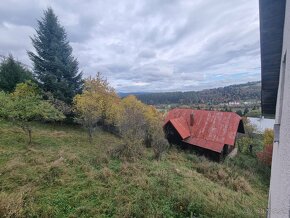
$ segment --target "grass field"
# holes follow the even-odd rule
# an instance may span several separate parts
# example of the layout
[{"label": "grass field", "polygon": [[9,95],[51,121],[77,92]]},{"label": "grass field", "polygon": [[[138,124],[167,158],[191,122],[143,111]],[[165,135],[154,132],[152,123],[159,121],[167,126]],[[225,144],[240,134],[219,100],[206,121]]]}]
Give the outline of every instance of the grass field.
[{"label": "grass field", "polygon": [[150,148],[145,148],[144,157],[136,162],[126,162],[110,158],[108,151],[116,146],[121,141],[116,137],[100,130],[95,133],[93,144],[90,144],[84,131],[77,127],[34,124],[33,144],[27,147],[27,137],[20,129],[5,121],[0,120],[0,217],[160,217],[230,217],[264,217],[267,204],[269,177],[269,169],[259,165],[254,157],[239,155],[233,160],[227,160],[221,164],[215,163],[190,153],[171,148],[162,161],[158,162],[152,159],[153,154]]}]

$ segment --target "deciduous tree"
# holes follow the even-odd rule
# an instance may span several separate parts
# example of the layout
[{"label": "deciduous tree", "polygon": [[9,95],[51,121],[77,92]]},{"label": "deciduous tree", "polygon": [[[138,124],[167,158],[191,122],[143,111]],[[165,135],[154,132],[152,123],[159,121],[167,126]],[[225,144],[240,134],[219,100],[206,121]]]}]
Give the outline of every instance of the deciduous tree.
[{"label": "deciduous tree", "polygon": [[74,101],[74,106],[77,113],[76,121],[80,123],[87,129],[90,141],[92,140],[93,132],[98,123],[105,124],[113,124],[117,119],[118,114],[117,111],[118,107],[117,106],[120,100],[115,92],[109,85],[106,79],[102,78],[101,74],[99,72],[95,78],[89,78],[85,80],[83,93],[75,96]]},{"label": "deciduous tree", "polygon": [[64,118],[64,116],[61,112],[56,109],[47,101],[42,100],[37,87],[36,84],[30,81],[26,81],[28,82],[18,84],[14,92],[10,94],[7,94],[3,92],[0,93],[0,117],[6,118],[11,120],[21,127],[24,132],[27,133],[29,139],[28,144],[32,143],[32,132],[31,121],[38,120],[52,121],[56,120],[60,120]]},{"label": "deciduous tree", "polygon": [[168,143],[165,138],[162,126],[162,119],[160,114],[154,107],[144,104],[140,101],[134,96],[128,96],[122,100],[121,105],[121,114],[118,127],[119,127],[120,133],[124,143],[115,149],[116,155],[131,160],[133,160],[139,157],[142,153],[142,148],[144,144],[148,147],[152,147],[156,160],[160,160],[162,156],[168,147]]},{"label": "deciduous tree", "polygon": [[126,160],[133,161],[138,158],[142,155],[143,151],[142,147],[146,133],[146,119],[144,113],[145,111],[144,104],[140,101],[134,96],[130,95],[123,99],[122,100],[120,105],[121,107],[121,115],[118,121],[118,128],[123,142],[111,151],[113,156]]}]

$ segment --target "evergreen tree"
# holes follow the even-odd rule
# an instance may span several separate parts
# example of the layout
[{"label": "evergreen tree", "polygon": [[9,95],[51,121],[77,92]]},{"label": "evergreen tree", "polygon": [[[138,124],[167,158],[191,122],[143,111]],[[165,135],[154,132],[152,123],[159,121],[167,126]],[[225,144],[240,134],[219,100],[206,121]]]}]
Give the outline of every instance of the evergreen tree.
[{"label": "evergreen tree", "polygon": [[38,29],[36,30],[37,34],[31,39],[36,52],[37,53],[28,52],[29,58],[33,61],[35,73],[40,85],[44,91],[52,93],[54,97],[67,103],[71,103],[74,96],[81,91],[82,85],[82,73],[79,73],[78,63],[77,59],[72,56],[72,48],[69,43],[65,29],[60,24],[57,17],[51,8],[48,8],[44,13],[44,17],[40,20],[38,20]]},{"label": "evergreen tree", "polygon": [[2,62],[0,66],[0,90],[2,90],[6,92],[11,92],[15,89],[16,85],[16,84],[21,83],[27,80],[32,80],[32,73],[18,62],[14,59],[12,55],[8,55],[10,56]]}]

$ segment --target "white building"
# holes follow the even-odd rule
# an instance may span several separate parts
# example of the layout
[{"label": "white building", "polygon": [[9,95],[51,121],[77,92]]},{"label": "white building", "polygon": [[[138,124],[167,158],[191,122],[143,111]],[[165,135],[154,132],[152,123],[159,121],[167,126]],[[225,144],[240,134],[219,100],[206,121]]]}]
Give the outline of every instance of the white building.
[{"label": "white building", "polygon": [[286,53],[290,51],[290,0],[260,0],[260,22],[261,44],[262,84],[262,113],[266,116],[275,116],[274,141],[271,177],[268,208],[268,217],[290,217],[290,55]]},{"label": "white building", "polygon": [[257,129],[258,133],[262,133],[267,129],[272,129],[274,128],[275,120],[276,119],[270,119],[264,118],[263,116],[259,118],[255,117],[248,117],[248,119],[252,125],[254,125]]}]

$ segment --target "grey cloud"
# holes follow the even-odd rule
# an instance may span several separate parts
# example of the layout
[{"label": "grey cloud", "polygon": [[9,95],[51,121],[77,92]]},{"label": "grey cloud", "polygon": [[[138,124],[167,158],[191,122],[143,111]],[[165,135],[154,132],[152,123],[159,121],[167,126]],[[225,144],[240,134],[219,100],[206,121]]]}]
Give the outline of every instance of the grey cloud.
[{"label": "grey cloud", "polygon": [[150,50],[145,50],[141,51],[138,55],[138,57],[143,58],[154,58],[156,55],[154,51]]},{"label": "grey cloud", "polygon": [[232,84],[237,82],[235,75],[244,73],[239,82],[258,80],[260,76],[258,6],[257,1],[239,0],[235,1],[221,0],[186,0],[182,1],[176,0],[171,1],[161,0],[116,1],[112,0],[104,1],[58,0],[17,0],[11,1],[5,0],[0,2],[0,54],[6,54],[10,52],[20,60],[31,65],[25,51],[32,49],[29,37],[33,35],[37,24],[36,20],[41,18],[42,12],[46,7],[51,6],[59,17],[61,24],[65,26],[75,54],[78,59],[85,76],[94,75],[99,71],[103,73],[118,91],[179,91],[197,90]]}]

